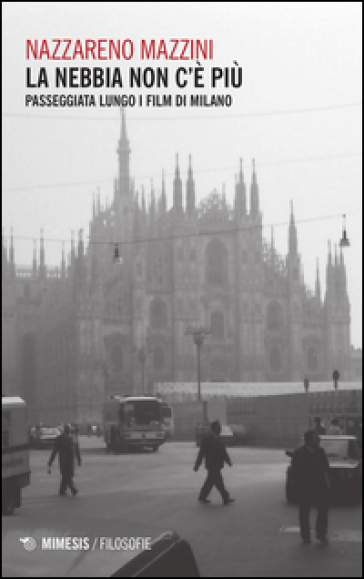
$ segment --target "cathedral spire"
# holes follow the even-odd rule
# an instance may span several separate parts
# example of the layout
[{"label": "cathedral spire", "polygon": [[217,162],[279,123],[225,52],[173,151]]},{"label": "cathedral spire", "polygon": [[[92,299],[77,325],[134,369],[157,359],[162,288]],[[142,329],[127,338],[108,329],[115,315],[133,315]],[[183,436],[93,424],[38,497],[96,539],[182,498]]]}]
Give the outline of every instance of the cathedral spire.
[{"label": "cathedral spire", "polygon": [[321,287],[320,278],[319,265],[319,261],[317,257],[316,266],[316,274],[315,293],[317,300],[318,298],[319,303],[321,303]]},{"label": "cathedral spire", "polygon": [[150,207],[150,215],[151,223],[154,224],[155,220],[156,212],[155,195],[153,183],[153,178],[151,181],[151,188]]},{"label": "cathedral spire", "polygon": [[337,245],[335,242],[334,251],[334,279],[336,295],[337,299],[340,297],[341,293],[342,286],[341,285],[341,269],[339,264],[338,251]]},{"label": "cathedral spire", "polygon": [[274,265],[275,257],[275,245],[274,232],[274,228],[272,225],[271,230],[271,261],[272,265]]},{"label": "cathedral spire", "polygon": [[222,202],[224,207],[226,207],[226,183],[224,183],[226,182],[222,183]]},{"label": "cathedral spire", "polygon": [[291,199],[290,204],[290,216],[289,235],[288,246],[289,252],[292,256],[297,254],[298,241],[297,243],[297,232],[294,215],[293,206],[293,202]]},{"label": "cathedral spire", "polygon": [[240,158],[240,165],[239,170],[238,177],[235,184],[235,215],[237,219],[241,219],[242,217],[246,215],[246,186],[244,181],[243,166],[243,160],[244,159]]},{"label": "cathedral spire", "polygon": [[121,141],[128,143],[126,125],[125,112],[123,107],[121,107]]},{"label": "cathedral spire", "polygon": [[45,261],[44,237],[44,231],[45,230],[41,229],[40,234],[40,260],[39,273],[41,277],[45,277],[46,270]]},{"label": "cathedral spire", "polygon": [[97,187],[97,210],[98,216],[101,212],[101,208],[100,193],[100,187]]},{"label": "cathedral spire", "polygon": [[6,242],[4,234],[4,227],[2,230],[2,273],[3,277],[5,277],[7,273],[8,269],[8,258],[7,251]]},{"label": "cathedral spire", "polygon": [[139,192],[137,191],[135,192],[134,207],[133,215],[134,217],[134,225],[133,223],[134,237],[138,238],[137,237],[139,236],[140,224],[140,217],[139,196]]},{"label": "cathedral spire", "polygon": [[167,208],[166,194],[165,181],[165,174],[163,169],[162,176],[162,184],[161,203],[161,209],[162,213],[165,213]]},{"label": "cathedral spire", "polygon": [[11,227],[10,244],[10,253],[9,251],[10,264],[12,272],[15,270],[15,254],[14,249],[13,234],[13,230]]},{"label": "cathedral spire", "polygon": [[72,229],[71,234],[71,265],[73,265],[75,260],[75,249],[74,236],[74,232]]},{"label": "cathedral spire", "polygon": [[119,158],[119,174],[120,194],[121,198],[129,196],[130,190],[129,163],[130,150],[126,127],[125,112],[123,107],[121,107],[121,128],[120,137],[118,145],[117,151]]},{"label": "cathedral spire", "polygon": [[61,266],[61,277],[64,278],[66,277],[66,265],[65,256],[64,243],[62,240],[62,249]]},{"label": "cathedral spire", "polygon": [[257,182],[256,170],[255,163],[255,158],[252,161],[252,181],[250,193],[250,213],[252,217],[257,217],[259,213],[259,190]]},{"label": "cathedral spire", "polygon": [[84,250],[83,233],[83,229],[81,229],[79,230],[78,249],[78,258],[81,259],[84,257]]},{"label": "cathedral spire", "polygon": [[335,262],[335,267],[339,266],[338,265],[338,259],[337,248],[337,244],[335,244],[335,256],[334,260],[335,258],[334,264]]},{"label": "cathedral spire", "polygon": [[146,222],[146,210],[145,191],[144,186],[142,186],[142,195],[141,208],[141,212],[142,230],[145,226]]},{"label": "cathedral spire", "polygon": [[339,265],[340,277],[340,281],[341,295],[346,297],[347,293],[347,286],[346,267],[344,261],[343,251],[341,247],[340,249],[340,261]]},{"label": "cathedral spire", "polygon": [[174,209],[178,211],[182,211],[182,182],[180,176],[180,171],[179,167],[178,154],[176,156],[176,162],[175,175],[173,187],[173,191]]},{"label": "cathedral spire", "polygon": [[332,256],[331,241],[328,241],[328,258],[326,270],[326,296],[334,296],[335,294],[335,270],[332,261]]},{"label": "cathedral spire", "polygon": [[32,270],[33,276],[36,276],[37,274],[37,252],[36,241],[34,238],[33,243],[33,257]]},{"label": "cathedral spire", "polygon": [[190,154],[189,159],[188,176],[186,186],[186,205],[188,216],[192,216],[195,210],[195,185],[193,177],[192,164],[192,159]]}]

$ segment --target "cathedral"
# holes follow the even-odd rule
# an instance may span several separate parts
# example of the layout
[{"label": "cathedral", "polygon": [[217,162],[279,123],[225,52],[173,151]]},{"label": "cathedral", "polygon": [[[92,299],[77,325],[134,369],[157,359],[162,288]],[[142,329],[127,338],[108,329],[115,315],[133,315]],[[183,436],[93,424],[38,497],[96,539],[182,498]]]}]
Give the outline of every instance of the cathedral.
[{"label": "cathedral", "polygon": [[118,175],[115,180],[113,200],[108,204],[101,204],[99,195],[94,199],[87,247],[81,230],[66,257],[63,247],[60,267],[46,265],[45,245],[42,231],[39,250],[34,246],[33,266],[23,268],[16,266],[13,236],[2,241],[2,368],[3,394],[19,394],[30,404],[32,420],[53,423],[67,420],[78,423],[101,421],[103,401],[109,393],[150,393],[155,382],[196,382],[196,347],[188,329],[201,326],[210,329],[201,350],[201,381],[248,382],[331,381],[333,369],[339,370],[342,379],[350,379],[350,307],[342,252],[329,248],[326,269],[326,292],[322,297],[318,269],[314,292],[305,285],[292,203],[289,216],[287,256],[283,257],[276,251],[273,238],[264,240],[257,174],[253,161],[250,186],[246,185],[241,160],[235,184],[234,207],[227,203],[225,193],[213,190],[200,204],[196,204],[194,176],[190,157],[187,179],[183,186],[177,156],[174,176],[172,206],[168,209],[165,178],[158,200],[153,187],[147,204],[144,189],[138,192],[130,175],[130,149],[124,112],[122,110],[118,148]]}]

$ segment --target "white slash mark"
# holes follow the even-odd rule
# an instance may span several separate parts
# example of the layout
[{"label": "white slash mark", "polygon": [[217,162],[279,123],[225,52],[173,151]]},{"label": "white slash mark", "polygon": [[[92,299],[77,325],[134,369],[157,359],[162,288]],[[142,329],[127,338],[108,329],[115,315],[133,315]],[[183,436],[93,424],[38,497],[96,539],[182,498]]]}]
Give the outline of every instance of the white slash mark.
[{"label": "white slash mark", "polygon": [[[342,530],[334,531],[328,535],[328,540],[335,542],[353,542],[362,543],[362,530],[360,529],[358,530]],[[280,532],[289,533],[299,533],[301,529],[297,526],[285,526],[285,525],[280,528]],[[314,533],[314,528],[310,530]]]},{"label": "white slash mark", "polygon": [[95,537],[93,541],[92,550],[93,551],[95,551],[97,547],[98,539],[98,537]]}]

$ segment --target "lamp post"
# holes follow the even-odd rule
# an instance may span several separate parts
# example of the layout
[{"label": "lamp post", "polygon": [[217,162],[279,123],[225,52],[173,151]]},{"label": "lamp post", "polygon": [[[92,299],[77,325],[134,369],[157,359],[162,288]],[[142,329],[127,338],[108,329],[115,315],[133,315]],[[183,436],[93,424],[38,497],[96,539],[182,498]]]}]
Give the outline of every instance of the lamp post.
[{"label": "lamp post", "polygon": [[144,395],[145,377],[145,364],[147,357],[147,352],[145,346],[141,346],[138,350],[138,359],[141,365],[141,390],[143,395]]},{"label": "lamp post", "polygon": [[198,388],[197,399],[199,403],[201,400],[201,348],[207,335],[212,334],[212,332],[209,328],[201,327],[190,327],[185,330],[185,335],[192,335],[195,346],[196,344],[197,354],[197,380]]}]

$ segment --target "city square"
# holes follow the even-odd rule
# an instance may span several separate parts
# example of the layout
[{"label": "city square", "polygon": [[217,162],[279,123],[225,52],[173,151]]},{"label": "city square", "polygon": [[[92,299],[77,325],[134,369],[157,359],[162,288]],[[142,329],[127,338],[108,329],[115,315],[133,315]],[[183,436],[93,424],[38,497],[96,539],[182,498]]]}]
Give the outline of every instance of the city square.
[{"label": "city square", "polygon": [[[316,542],[309,546],[302,546],[299,535],[297,507],[286,504],[284,489],[285,473],[288,461],[283,450],[239,447],[228,449],[234,466],[223,470],[226,485],[237,502],[224,508],[217,492],[212,492],[210,505],[200,505],[196,499],[204,477],[204,471],[192,472],[198,448],[191,442],[169,442],[161,446],[158,453],[138,452],[117,455],[107,454],[103,440],[96,437],[81,437],[82,466],[76,470],[75,481],[80,491],[77,497],[58,497],[59,475],[57,465],[48,476],[46,466],[49,455],[47,450],[32,451],[31,460],[32,476],[31,485],[23,491],[23,504],[12,517],[3,518],[3,576],[109,576],[136,554],[131,551],[112,550],[112,540],[118,537],[150,537],[154,540],[163,533],[173,530],[189,542],[195,557],[201,576],[308,577],[314,571],[318,576],[341,577],[361,577],[362,515],[360,506],[333,505],[329,514],[329,545],[325,547]],[[19,538],[31,535],[39,543],[42,537],[108,537],[103,550],[97,548],[92,554],[80,551],[26,551]]]}]

